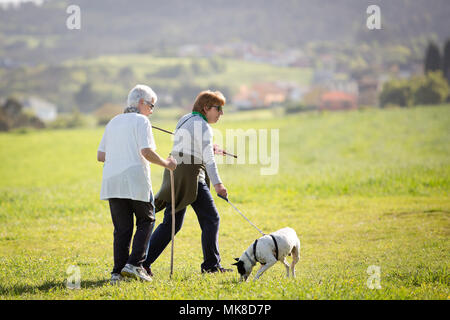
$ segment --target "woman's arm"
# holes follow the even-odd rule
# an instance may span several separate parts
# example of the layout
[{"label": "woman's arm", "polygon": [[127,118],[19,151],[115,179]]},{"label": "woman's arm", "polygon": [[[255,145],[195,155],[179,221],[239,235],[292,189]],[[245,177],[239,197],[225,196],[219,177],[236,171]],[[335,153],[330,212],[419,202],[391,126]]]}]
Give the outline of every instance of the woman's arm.
[{"label": "woman's arm", "polygon": [[226,198],[228,197],[227,190],[223,184],[220,178],[214,156],[215,151],[215,147],[212,142],[213,138],[208,129],[208,132],[204,132],[203,143],[203,158],[208,176],[215,189],[216,193]]},{"label": "woman's arm", "polygon": [[145,148],[141,149],[141,154],[150,162],[161,166],[170,170],[175,170],[177,164],[176,160],[172,157],[171,156],[166,159],[166,160],[161,157],[154,151],[150,148]]}]

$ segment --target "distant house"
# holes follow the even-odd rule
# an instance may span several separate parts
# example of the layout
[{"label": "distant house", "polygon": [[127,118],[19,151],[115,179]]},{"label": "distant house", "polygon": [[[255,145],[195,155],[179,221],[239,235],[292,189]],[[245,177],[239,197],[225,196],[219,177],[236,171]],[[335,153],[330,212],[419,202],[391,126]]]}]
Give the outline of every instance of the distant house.
[{"label": "distant house", "polygon": [[328,84],[334,80],[335,76],[334,72],[330,70],[319,69],[314,71],[312,78],[311,84],[314,86],[324,86]]},{"label": "distant house", "polygon": [[322,94],[320,101],[319,110],[346,110],[357,109],[357,99],[356,95],[351,94],[339,91],[330,91]]},{"label": "distant house", "polygon": [[364,77],[359,79],[358,83],[359,97],[359,102],[361,105],[372,106],[376,106],[378,103],[378,96],[380,87],[379,83],[381,82],[378,79],[369,77]]},{"label": "distant house", "polygon": [[280,86],[274,83],[266,82],[262,83],[256,83],[249,87],[244,85],[240,87],[239,93],[233,96],[232,100],[234,105],[239,109],[260,108],[265,108],[270,107],[274,105],[282,103],[286,101],[290,92],[288,88]]},{"label": "distant house", "polygon": [[338,79],[336,79],[327,84],[329,85],[325,86],[329,91],[335,91],[344,92],[353,95],[358,96],[359,93],[358,84],[355,80],[349,79],[342,80]]},{"label": "distant house", "polygon": [[316,87],[321,87],[326,89],[329,91],[337,91],[344,92],[349,94],[358,96],[359,91],[358,88],[358,82],[352,78],[348,78],[346,75],[334,73],[333,71],[327,70],[316,70],[313,75],[312,81],[312,85]]},{"label": "distant house", "polygon": [[47,122],[55,120],[57,116],[57,107],[53,104],[40,98],[34,97],[30,97],[25,99],[23,103],[25,109],[30,109],[41,121]]}]

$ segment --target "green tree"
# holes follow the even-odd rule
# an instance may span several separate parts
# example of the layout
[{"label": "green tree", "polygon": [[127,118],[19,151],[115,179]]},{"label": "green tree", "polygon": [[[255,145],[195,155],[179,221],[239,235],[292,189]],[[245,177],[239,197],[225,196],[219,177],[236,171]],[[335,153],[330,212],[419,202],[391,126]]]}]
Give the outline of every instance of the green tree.
[{"label": "green tree", "polygon": [[93,105],[95,104],[94,102],[95,98],[95,94],[92,88],[92,85],[89,81],[81,86],[80,90],[76,93],[74,97],[77,104],[79,108],[82,112],[88,112],[93,110],[94,109]]},{"label": "green tree", "polygon": [[136,76],[134,72],[132,67],[128,66],[125,66],[119,70],[118,76],[120,81],[127,87],[130,87],[135,80],[136,78]]},{"label": "green tree", "polygon": [[225,62],[221,59],[218,57],[216,56],[209,59],[209,65],[212,70],[217,73],[222,73],[226,71],[226,66]]},{"label": "green tree", "polygon": [[194,75],[199,75],[203,73],[205,73],[205,71],[200,61],[196,59],[192,60],[190,67]]},{"label": "green tree", "polygon": [[450,85],[450,39],[448,39],[445,44],[443,57],[442,66],[443,75],[444,77]]},{"label": "green tree", "polygon": [[437,71],[435,72],[428,72],[426,76],[420,77],[417,81],[417,85],[414,91],[414,104],[418,105],[423,104],[440,104],[445,102],[449,94],[449,86],[446,80],[443,76],[441,71]]},{"label": "green tree", "polygon": [[406,66],[411,56],[411,50],[408,48],[404,46],[400,45],[396,45],[394,46],[390,46],[385,49],[385,58],[387,65],[392,66],[390,65]]},{"label": "green tree", "polygon": [[441,69],[441,59],[438,46],[434,43],[430,42],[427,49],[425,57],[424,66],[424,70],[426,74],[430,71],[437,71]]}]

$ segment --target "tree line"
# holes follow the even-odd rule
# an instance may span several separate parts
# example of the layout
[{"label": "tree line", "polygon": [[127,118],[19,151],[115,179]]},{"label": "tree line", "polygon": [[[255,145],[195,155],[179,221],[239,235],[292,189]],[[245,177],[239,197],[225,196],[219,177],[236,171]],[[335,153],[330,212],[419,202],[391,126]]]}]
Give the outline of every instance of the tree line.
[{"label": "tree line", "polygon": [[425,105],[440,104],[450,100],[450,94],[449,90],[450,80],[450,39],[445,42],[442,56],[437,44],[431,41],[426,50],[423,64],[424,70],[423,75],[418,76],[414,76],[408,79],[394,79],[387,82],[383,85],[382,91],[379,96],[380,106],[385,107],[391,105],[397,105],[402,107],[406,107],[416,105]]}]

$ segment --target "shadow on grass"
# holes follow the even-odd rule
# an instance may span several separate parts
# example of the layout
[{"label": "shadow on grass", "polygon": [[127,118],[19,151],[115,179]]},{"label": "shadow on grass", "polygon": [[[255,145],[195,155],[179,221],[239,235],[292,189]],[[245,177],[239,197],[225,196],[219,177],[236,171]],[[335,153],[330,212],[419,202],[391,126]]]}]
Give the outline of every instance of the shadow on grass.
[{"label": "shadow on grass", "polygon": [[450,211],[443,210],[437,209],[432,209],[430,210],[417,211],[403,212],[388,212],[384,213],[384,215],[389,216],[394,216],[399,217],[411,215],[440,215],[444,214],[445,215],[450,214]]},{"label": "shadow on grass", "polygon": [[[68,292],[73,291],[67,287],[65,281],[47,281],[42,284],[38,285],[33,285],[21,284],[10,286],[6,286],[0,285],[0,295],[10,296],[14,296],[18,295],[27,294],[49,293],[54,291],[67,290]],[[81,281],[80,285],[80,289],[88,289],[100,287],[104,286],[105,284],[109,284],[109,279],[91,281],[93,280]]]}]

